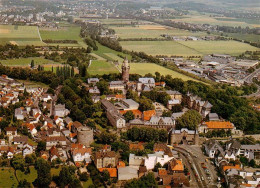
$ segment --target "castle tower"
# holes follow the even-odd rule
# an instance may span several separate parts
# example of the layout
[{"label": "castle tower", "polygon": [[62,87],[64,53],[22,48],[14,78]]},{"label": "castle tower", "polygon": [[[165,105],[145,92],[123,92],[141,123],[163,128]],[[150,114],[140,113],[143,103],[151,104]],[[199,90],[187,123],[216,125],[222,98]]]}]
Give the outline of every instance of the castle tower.
[{"label": "castle tower", "polygon": [[127,58],[125,58],[123,62],[122,69],[122,79],[126,84],[129,80],[129,74],[130,68]]},{"label": "castle tower", "polygon": [[91,127],[84,126],[80,128],[79,128],[77,136],[78,142],[79,143],[80,143],[88,147],[94,140],[93,137],[93,129],[89,128]]}]

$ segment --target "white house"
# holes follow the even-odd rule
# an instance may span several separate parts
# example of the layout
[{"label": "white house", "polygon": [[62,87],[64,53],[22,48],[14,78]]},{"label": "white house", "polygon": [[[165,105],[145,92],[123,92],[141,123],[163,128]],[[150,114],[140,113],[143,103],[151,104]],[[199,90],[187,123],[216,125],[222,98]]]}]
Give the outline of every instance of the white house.
[{"label": "white house", "polygon": [[34,153],[34,151],[33,146],[32,146],[28,144],[24,144],[23,147],[23,154],[24,158],[26,155],[30,155],[30,154]]},{"label": "white house", "polygon": [[92,149],[90,148],[76,148],[73,152],[73,154],[72,152],[74,162],[81,162],[85,161],[86,163],[90,163],[91,161],[91,157]]}]

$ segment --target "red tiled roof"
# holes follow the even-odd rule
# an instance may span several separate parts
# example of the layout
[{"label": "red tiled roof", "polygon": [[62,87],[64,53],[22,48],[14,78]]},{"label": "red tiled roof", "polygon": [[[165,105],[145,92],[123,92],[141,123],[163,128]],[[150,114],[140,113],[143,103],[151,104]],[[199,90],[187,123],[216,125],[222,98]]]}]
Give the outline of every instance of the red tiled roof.
[{"label": "red tiled roof", "polygon": [[145,121],[149,121],[153,115],[154,116],[156,114],[155,110],[151,110],[147,111],[144,111],[143,114],[143,118]]},{"label": "red tiled roof", "polygon": [[209,129],[233,129],[234,127],[232,123],[228,121],[207,121],[209,122],[205,122],[205,123]]},{"label": "red tiled roof", "polygon": [[106,170],[109,172],[111,178],[112,177],[117,177],[117,169],[115,168],[101,168],[97,169],[101,172],[102,172]]}]

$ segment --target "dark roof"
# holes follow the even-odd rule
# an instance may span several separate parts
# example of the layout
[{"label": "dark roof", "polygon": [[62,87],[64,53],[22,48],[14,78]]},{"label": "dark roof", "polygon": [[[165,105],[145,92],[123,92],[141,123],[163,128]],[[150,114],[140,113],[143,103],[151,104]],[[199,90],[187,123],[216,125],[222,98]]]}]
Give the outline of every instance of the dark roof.
[{"label": "dark roof", "polygon": [[8,131],[17,131],[17,128],[15,127],[6,127],[5,130]]},{"label": "dark roof", "polygon": [[96,152],[95,155],[95,159],[98,159],[107,157],[112,158],[112,157],[116,157],[116,152],[112,151],[107,151],[109,152]]},{"label": "dark roof", "polygon": [[73,123],[74,127],[78,128],[82,126],[83,126],[80,122],[76,121],[74,122]]},{"label": "dark roof", "polygon": [[16,136],[13,138],[13,142],[27,142],[28,141],[28,137],[26,136]]}]

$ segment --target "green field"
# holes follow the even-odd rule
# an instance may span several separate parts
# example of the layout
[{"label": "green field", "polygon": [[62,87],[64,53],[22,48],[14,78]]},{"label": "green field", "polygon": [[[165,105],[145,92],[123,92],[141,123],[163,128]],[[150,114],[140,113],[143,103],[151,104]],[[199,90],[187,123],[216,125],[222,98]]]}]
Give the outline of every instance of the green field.
[{"label": "green field", "polygon": [[0,60],[1,64],[7,66],[27,66],[29,67],[32,60],[34,60],[35,64],[35,66],[39,65],[54,64],[59,64],[51,60],[46,59],[39,57],[34,57],[32,58],[26,58],[12,59],[4,60]]},{"label": "green field", "polygon": [[10,168],[1,168],[0,171],[0,187],[7,188],[12,187],[16,187],[18,186],[18,182],[16,178],[15,177],[14,173],[14,169]]},{"label": "green field", "polygon": [[173,36],[204,36],[208,34],[201,32],[191,32],[183,30],[172,28],[167,27],[159,25],[140,25],[135,27],[131,26],[126,26],[122,27],[116,26],[111,26],[108,28],[114,29],[116,33],[119,37],[123,39],[136,38],[164,38],[160,36],[163,34],[167,34]]},{"label": "green field", "polygon": [[208,54],[216,53],[223,54],[238,55],[248,50],[249,51],[255,51],[260,49],[245,43],[234,41],[179,41],[179,43],[184,45],[199,52],[203,54],[203,55]]},{"label": "green field", "polygon": [[[194,79],[182,74],[158,65],[151,63],[130,63],[130,73],[133,74],[139,74],[144,76],[144,75],[149,73],[154,74],[156,73],[154,72],[159,72],[163,75],[170,75],[174,78],[180,78],[186,81],[187,80],[194,80]],[[88,70],[89,74],[94,75],[100,74],[98,75],[113,73],[119,73],[119,72],[112,63],[103,61],[92,61],[92,63]],[[121,69],[120,65],[118,68]]]},{"label": "green field", "polygon": [[200,13],[196,11],[189,11],[189,14],[182,17],[183,18],[171,19],[174,21],[184,22],[188,23],[201,24],[206,24],[224,26],[230,26],[239,27],[237,26],[245,27],[249,27],[251,28],[260,26],[260,21],[256,19],[255,20],[234,18],[230,17],[223,17],[211,16],[214,14],[206,13]]},{"label": "green field", "polygon": [[82,47],[86,48],[87,46],[84,42],[80,36],[80,27],[78,26],[73,25],[64,23],[65,24],[61,24],[61,26],[59,29],[55,29],[51,30],[51,29],[42,28],[41,27],[40,32],[42,39],[43,40],[51,39],[52,40],[74,40],[78,41],[78,44],[49,44],[47,45],[55,46],[60,45],[58,46],[78,47]]},{"label": "green field", "polygon": [[225,37],[227,35],[229,37],[230,37],[242,40],[253,42],[260,42],[260,35],[253,34],[249,34],[233,33],[224,33]]},{"label": "green field", "polygon": [[97,42],[98,50],[96,51],[91,52],[101,57],[102,58],[106,59],[110,61],[116,61],[121,57],[118,57],[118,53],[119,54],[125,57],[126,57],[130,60],[132,59],[130,55],[122,53],[123,52],[118,52],[109,48],[98,43]]},{"label": "green field", "polygon": [[88,73],[92,75],[97,75],[97,74],[99,75],[115,73],[119,73],[119,72],[114,65],[110,62],[103,61],[97,60],[93,60],[89,68],[88,69]]},{"label": "green field", "polygon": [[8,25],[0,25],[0,44],[3,44],[1,45],[8,43],[15,44],[20,46],[33,45],[39,46],[43,46],[46,44],[42,42],[39,35],[38,28],[37,26],[28,26]]},{"label": "green field", "polygon": [[169,56],[173,55],[180,56],[192,56],[190,55],[196,56],[201,55],[201,53],[193,49],[180,44],[174,41],[123,41],[119,43],[123,46],[124,49],[131,51],[144,52],[148,54],[149,55],[154,55],[152,56],[159,55],[165,55]]},{"label": "green field", "polygon": [[166,68],[159,65],[158,65],[151,63],[130,63],[130,73],[134,74],[139,74],[144,76],[144,75],[149,73],[154,74],[156,73],[154,72],[158,72],[162,75],[170,75],[174,78],[180,78],[186,81],[187,80],[195,80],[192,78],[187,76],[172,70]]},{"label": "green field", "polygon": [[156,56],[157,55],[165,55],[169,56],[173,55],[178,56],[195,56],[216,53],[221,53],[233,55],[237,55],[242,53],[248,50],[253,51],[259,50],[259,49],[248,44],[240,42],[234,41],[177,41],[179,42],[173,41],[123,41],[119,43],[124,47],[124,49],[131,51],[144,52],[150,55]]}]

